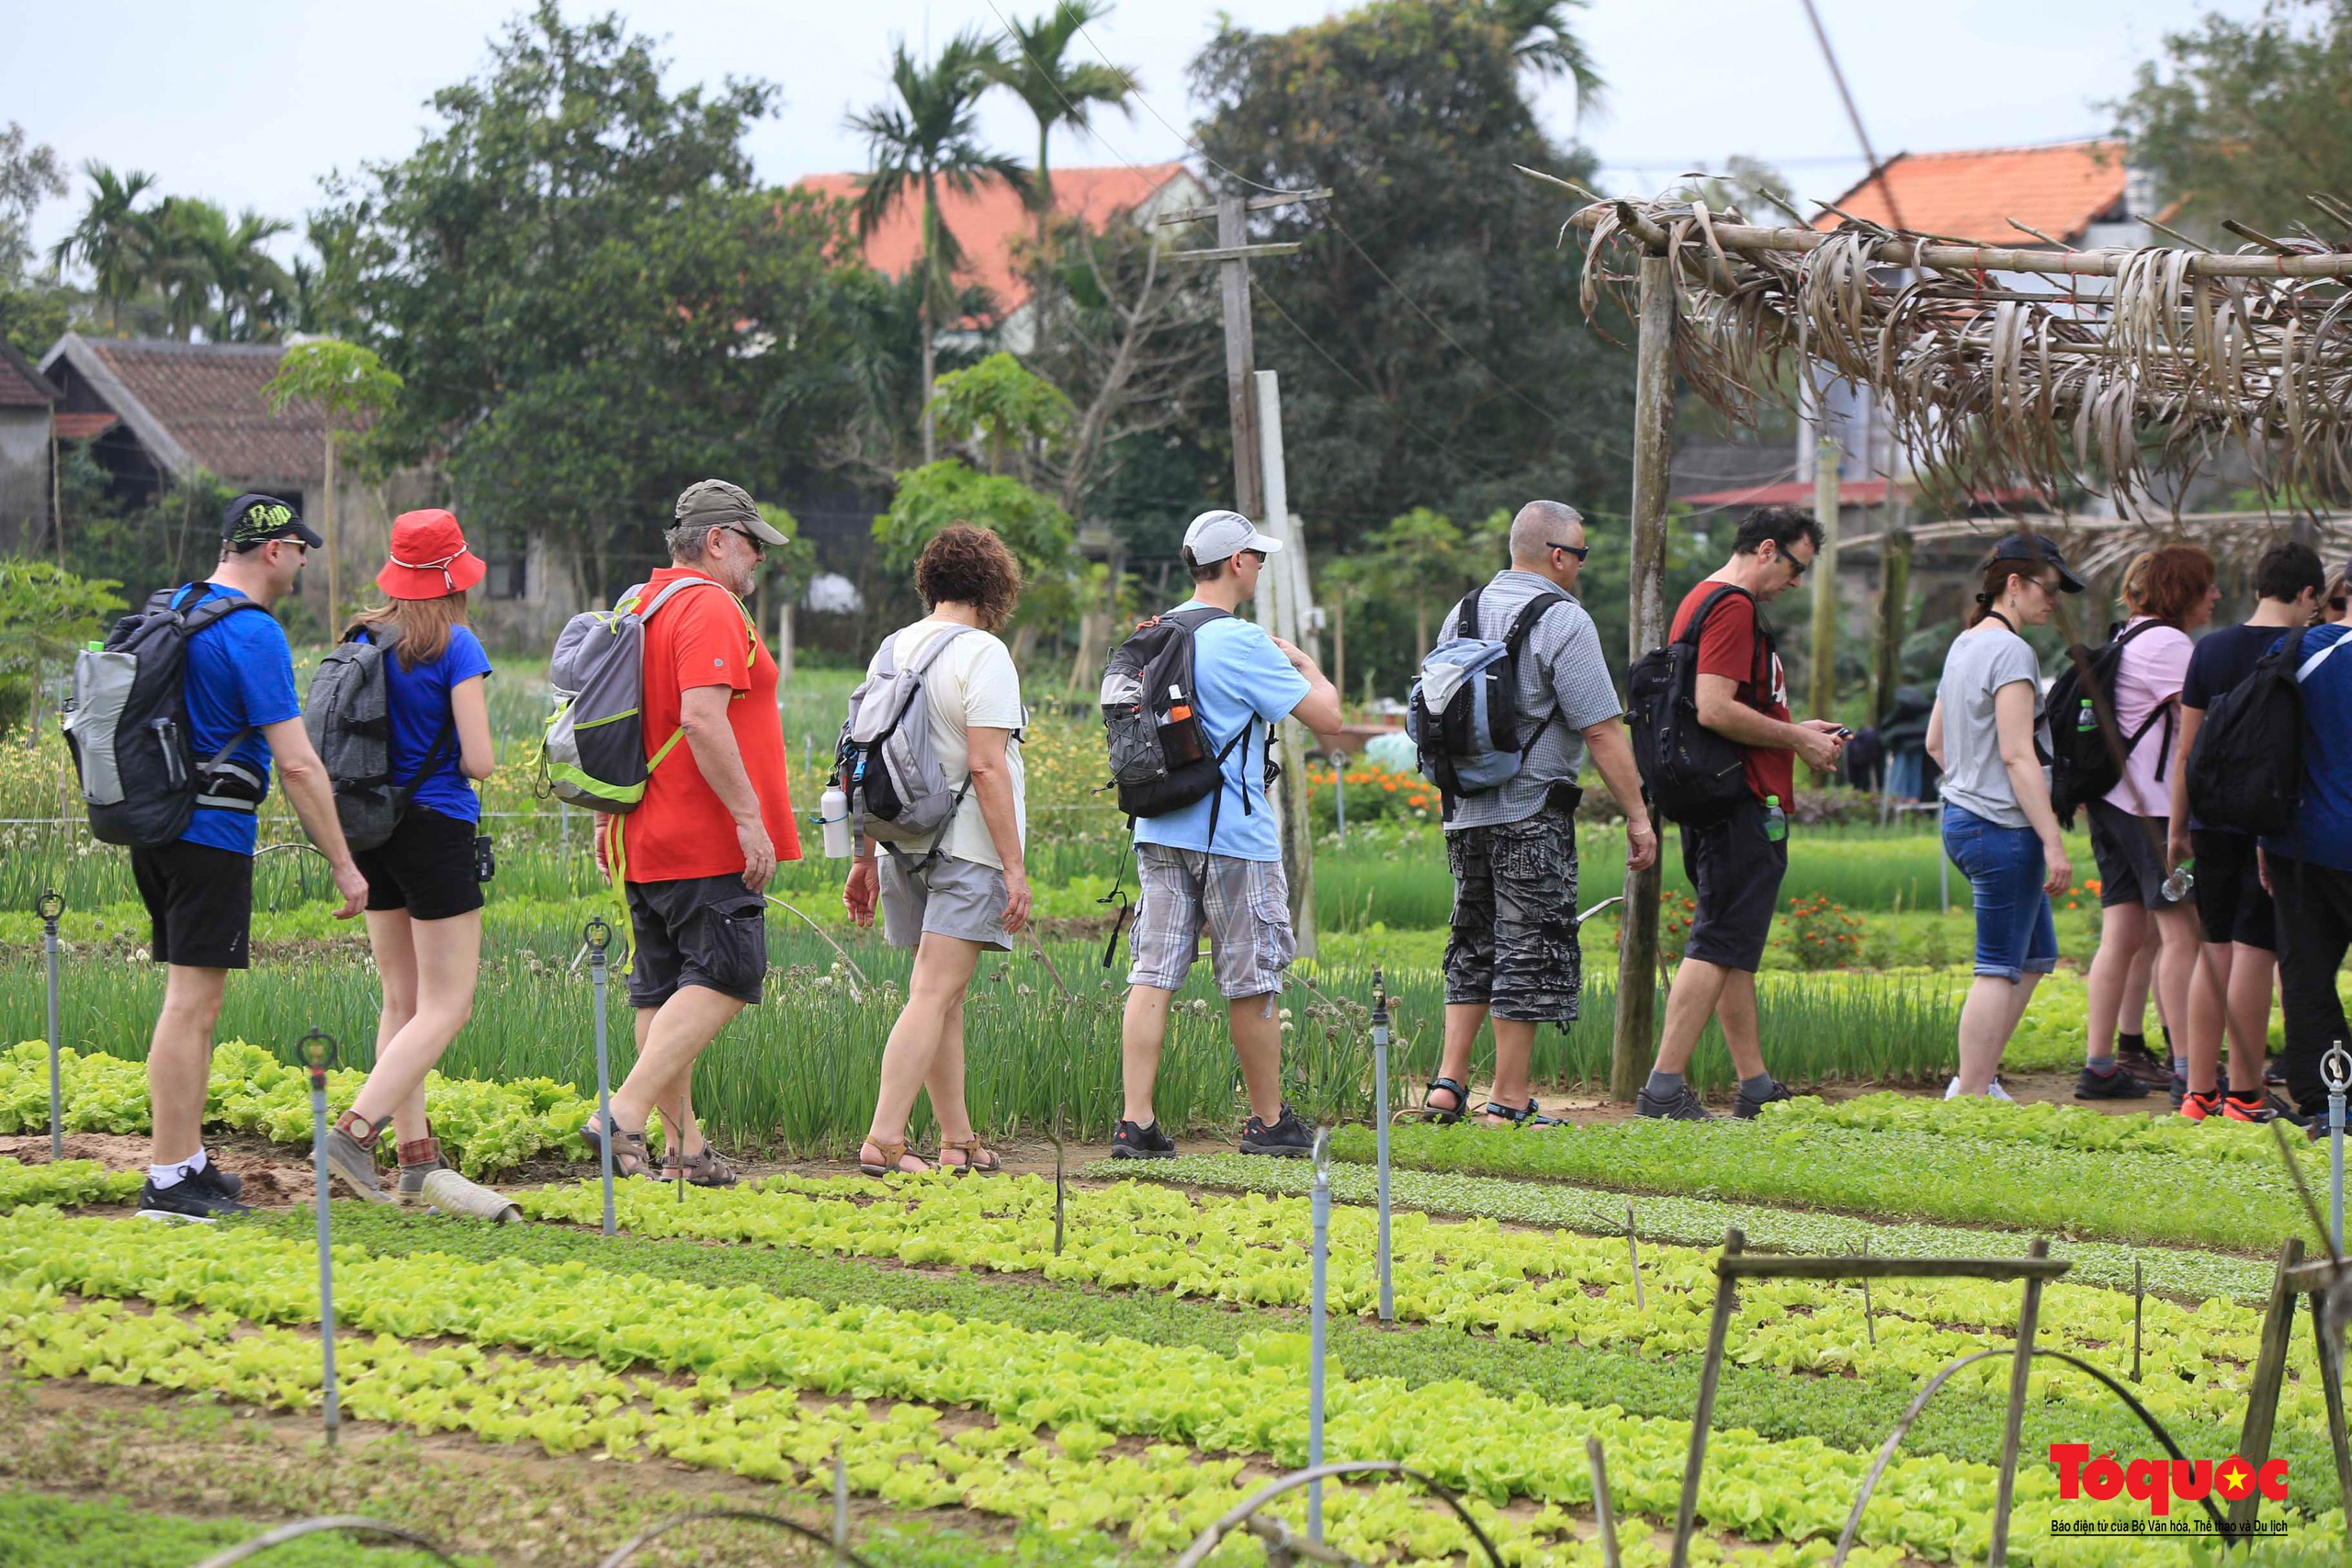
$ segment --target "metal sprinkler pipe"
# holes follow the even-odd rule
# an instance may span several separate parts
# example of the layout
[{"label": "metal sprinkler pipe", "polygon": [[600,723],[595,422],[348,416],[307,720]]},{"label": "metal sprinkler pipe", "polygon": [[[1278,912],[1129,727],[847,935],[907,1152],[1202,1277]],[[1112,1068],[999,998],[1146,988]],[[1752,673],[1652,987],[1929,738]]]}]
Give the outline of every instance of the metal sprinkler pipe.
[{"label": "metal sprinkler pipe", "polygon": [[61,1162],[63,1157],[62,1099],[62,1095],[59,921],[66,907],[64,897],[53,889],[44,890],[36,899],[35,911],[43,921],[47,995],[47,1014],[50,1076],[50,1111],[51,1162]]},{"label": "metal sprinkler pipe", "polygon": [[1374,1066],[1377,1221],[1378,1317],[1383,1324],[1395,1322],[1391,1228],[1389,1067],[1391,1021],[1383,971],[1376,965],[1374,977],[1374,1005],[1371,1017]]},{"label": "metal sprinkler pipe", "polygon": [[[1319,1467],[1324,1461],[1324,1420],[1326,1390],[1327,1310],[1326,1305],[1329,1220],[1331,1201],[1329,1129],[1318,1129],[1312,1151],[1314,1173],[1311,1205],[1312,1220],[1308,1468]],[[1309,1540],[1319,1545],[1323,1540],[1322,1484],[1319,1477],[1308,1486],[1307,1528]]]},{"label": "metal sprinkler pipe", "polygon": [[2341,1258],[2344,1249],[2345,1173],[2344,1141],[2346,1089],[2352,1088],[2352,1053],[2347,1053],[2344,1042],[2337,1039],[2321,1059],[2321,1076],[2327,1091],[2331,1159],[2331,1239],[2333,1255]]},{"label": "metal sprinkler pipe", "polygon": [[340,1055],[336,1041],[315,1027],[298,1042],[297,1050],[308,1068],[313,1120],[316,1226],[320,1286],[320,1329],[322,1363],[322,1405],[324,1439],[330,1450],[335,1446],[340,1421],[335,1359],[335,1315],[333,1299],[326,1074]]},{"label": "metal sprinkler pipe", "polygon": [[614,1128],[610,1100],[607,1010],[608,951],[613,934],[608,923],[600,918],[592,918],[583,928],[583,941],[589,953],[594,1001],[595,1066],[601,1134],[598,1141],[603,1198],[602,1234],[609,1238],[616,1234],[612,1156]]}]

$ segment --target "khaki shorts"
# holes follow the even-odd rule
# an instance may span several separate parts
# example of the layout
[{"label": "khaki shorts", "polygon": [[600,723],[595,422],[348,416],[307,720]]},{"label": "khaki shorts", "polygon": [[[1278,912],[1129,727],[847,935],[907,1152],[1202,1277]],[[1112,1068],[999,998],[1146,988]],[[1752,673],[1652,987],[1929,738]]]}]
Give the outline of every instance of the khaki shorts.
[{"label": "khaki shorts", "polygon": [[1130,983],[1172,991],[1181,988],[1193,964],[1204,926],[1209,933],[1214,973],[1221,995],[1231,999],[1280,992],[1284,971],[1296,953],[1288,908],[1286,881],[1281,864],[1141,843],[1136,847],[1140,888],[1132,931]]},{"label": "khaki shorts", "polygon": [[1000,869],[943,853],[925,862],[922,856],[898,857],[884,850],[879,856],[880,903],[886,939],[891,945],[912,949],[925,931],[974,942],[1008,953],[1012,944],[1002,928],[1009,893]]}]

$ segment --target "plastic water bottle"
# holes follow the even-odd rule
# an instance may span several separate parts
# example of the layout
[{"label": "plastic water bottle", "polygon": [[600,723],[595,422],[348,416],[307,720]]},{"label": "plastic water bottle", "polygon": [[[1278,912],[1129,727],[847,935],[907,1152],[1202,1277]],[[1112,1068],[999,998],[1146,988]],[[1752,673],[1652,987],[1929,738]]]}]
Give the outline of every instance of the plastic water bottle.
[{"label": "plastic water bottle", "polygon": [[837,784],[830,784],[820,796],[819,815],[823,835],[824,853],[828,859],[849,859],[854,852],[846,795]]},{"label": "plastic water bottle", "polygon": [[1778,842],[1785,840],[1787,834],[1787,818],[1778,795],[1774,794],[1765,796],[1764,826],[1768,841]]},{"label": "plastic water bottle", "polygon": [[2076,725],[2078,732],[2087,733],[2097,730],[2097,721],[2094,705],[2090,698],[2081,699]]},{"label": "plastic water bottle", "polygon": [[2162,884],[2162,895],[2167,903],[2177,904],[2188,898],[2194,890],[2195,883],[2192,860],[2173,870]]}]

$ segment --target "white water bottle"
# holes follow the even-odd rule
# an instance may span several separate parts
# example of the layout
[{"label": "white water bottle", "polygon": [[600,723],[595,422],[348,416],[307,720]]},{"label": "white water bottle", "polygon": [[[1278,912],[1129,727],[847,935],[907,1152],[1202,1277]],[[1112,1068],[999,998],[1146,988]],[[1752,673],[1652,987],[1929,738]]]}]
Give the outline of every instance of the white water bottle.
[{"label": "white water bottle", "polygon": [[854,851],[846,795],[837,784],[831,784],[821,794],[820,807],[820,818],[822,829],[825,856],[831,859],[850,858]]}]

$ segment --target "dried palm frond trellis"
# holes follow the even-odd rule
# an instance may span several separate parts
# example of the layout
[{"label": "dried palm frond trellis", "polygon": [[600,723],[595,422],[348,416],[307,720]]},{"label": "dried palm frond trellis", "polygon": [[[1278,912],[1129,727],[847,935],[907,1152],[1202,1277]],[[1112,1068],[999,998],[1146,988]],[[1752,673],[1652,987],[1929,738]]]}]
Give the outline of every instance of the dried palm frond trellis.
[{"label": "dried palm frond trellis", "polygon": [[[1574,213],[1567,226],[1587,231],[1582,305],[1597,325],[1605,294],[1634,309],[1632,263],[1643,254],[1666,256],[1683,303],[1675,359],[1685,383],[1727,418],[1743,421],[1820,368],[1873,389],[1888,411],[1896,439],[1930,482],[1962,491],[2023,482],[2054,494],[2070,484],[2146,496],[2152,471],[2188,475],[2224,446],[2236,446],[2269,492],[2307,496],[2352,494],[2352,251],[2305,233],[2227,254],[2177,247],[2092,252],[1993,246],[1892,231],[1850,220],[1833,232],[1752,225],[1695,201],[1593,200]],[[2352,234],[2352,209],[2314,197],[2319,209]]]}]

